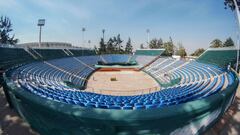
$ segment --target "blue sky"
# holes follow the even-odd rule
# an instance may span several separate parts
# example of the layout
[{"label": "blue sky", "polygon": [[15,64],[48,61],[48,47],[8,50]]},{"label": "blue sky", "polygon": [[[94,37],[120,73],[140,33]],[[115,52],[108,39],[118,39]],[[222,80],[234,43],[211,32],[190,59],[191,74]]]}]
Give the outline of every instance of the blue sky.
[{"label": "blue sky", "polygon": [[150,29],[150,38],[162,38],[165,42],[171,36],[175,44],[182,43],[189,53],[200,47],[207,48],[209,44],[214,38],[218,38],[224,40],[228,37],[236,38],[236,24],[233,12],[224,9],[223,0],[0,0],[0,15],[6,15],[12,20],[15,36],[20,39],[20,43],[30,42],[34,42],[38,41],[38,33],[37,20],[40,18],[46,18],[46,24],[43,29],[42,41],[52,41],[69,42],[75,45],[80,46],[82,43],[82,37],[81,28],[86,26],[85,39],[87,40],[91,40],[90,48],[94,45],[98,45],[100,37],[102,36],[101,30],[106,28],[106,39],[119,33],[125,42],[131,36],[134,48],[138,48],[141,43],[147,44],[146,43],[147,38],[146,29]]}]

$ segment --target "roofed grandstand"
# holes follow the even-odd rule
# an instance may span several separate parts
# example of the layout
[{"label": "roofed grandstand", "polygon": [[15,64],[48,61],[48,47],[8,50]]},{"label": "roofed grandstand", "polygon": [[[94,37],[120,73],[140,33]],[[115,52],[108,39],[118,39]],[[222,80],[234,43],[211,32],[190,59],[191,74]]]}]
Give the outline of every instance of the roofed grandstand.
[{"label": "roofed grandstand", "polygon": [[[133,55],[119,54],[115,54],[97,55],[93,50],[73,49],[52,49],[30,48],[10,48],[2,47],[0,55],[5,57],[0,62],[2,66],[1,68],[4,73],[4,90],[8,100],[12,107],[38,132],[45,135],[60,134],[151,134],[159,133],[162,134],[176,134],[179,132],[186,132],[190,134],[199,134],[205,131],[224,114],[233,100],[238,84],[238,78],[235,72],[227,67],[228,60],[235,60],[235,55],[230,55],[234,50],[225,49],[215,50],[208,50],[196,60],[190,61],[183,59],[176,59],[172,57],[161,56],[165,49],[147,50],[149,49],[137,50]],[[222,61],[218,61],[222,56],[222,51],[230,54]],[[194,129],[190,128],[194,125]]]}]

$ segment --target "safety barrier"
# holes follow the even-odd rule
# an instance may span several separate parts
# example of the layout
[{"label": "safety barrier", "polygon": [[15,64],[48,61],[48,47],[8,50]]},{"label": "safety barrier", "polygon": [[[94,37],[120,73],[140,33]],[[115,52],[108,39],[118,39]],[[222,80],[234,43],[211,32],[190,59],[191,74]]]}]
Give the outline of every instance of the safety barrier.
[{"label": "safety barrier", "polygon": [[114,89],[116,90],[108,89],[98,89],[90,87],[87,87],[87,89],[83,91],[88,92],[89,92],[101,94],[110,95],[121,96],[119,95],[124,96],[137,95],[148,94],[159,91],[160,89],[159,85],[154,87],[142,89],[126,90],[120,90],[120,89],[118,90]]}]

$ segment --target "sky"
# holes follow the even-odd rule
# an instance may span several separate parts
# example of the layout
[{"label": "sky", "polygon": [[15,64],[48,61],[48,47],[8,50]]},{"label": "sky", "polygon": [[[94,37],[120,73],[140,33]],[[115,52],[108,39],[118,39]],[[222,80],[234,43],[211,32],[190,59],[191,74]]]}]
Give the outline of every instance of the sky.
[{"label": "sky", "polygon": [[47,20],[42,32],[42,42],[69,42],[76,46],[83,46],[81,27],[86,27],[86,31],[84,35],[85,42],[91,40],[90,44],[84,44],[84,47],[92,47],[99,44],[100,39],[102,36],[102,29],[106,30],[105,35],[106,39],[120,34],[125,43],[130,36],[135,49],[139,48],[142,43],[146,45],[147,39],[146,29],[150,29],[150,39],[155,38],[161,38],[165,41],[168,41],[170,36],[175,44],[182,44],[186,49],[188,53],[192,53],[196,48],[208,48],[213,39],[218,38],[224,41],[227,37],[232,37],[235,41],[237,28],[234,11],[224,9],[223,0],[0,0],[0,15],[6,16],[10,18],[12,22],[15,36],[20,40],[20,43],[37,42],[38,40],[39,29],[37,25],[37,21],[40,17]]}]

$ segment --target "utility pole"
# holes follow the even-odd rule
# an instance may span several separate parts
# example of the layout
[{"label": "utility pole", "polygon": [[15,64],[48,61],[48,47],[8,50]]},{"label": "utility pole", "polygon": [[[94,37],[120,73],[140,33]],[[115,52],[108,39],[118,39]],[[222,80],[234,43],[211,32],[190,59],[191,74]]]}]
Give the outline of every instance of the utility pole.
[{"label": "utility pole", "polygon": [[150,39],[149,34],[150,36],[150,29],[148,29],[146,30],[147,34],[147,44],[149,48]]},{"label": "utility pole", "polygon": [[84,33],[86,30],[86,28],[84,26],[82,29],[82,44],[84,48],[85,46],[85,44]]}]

